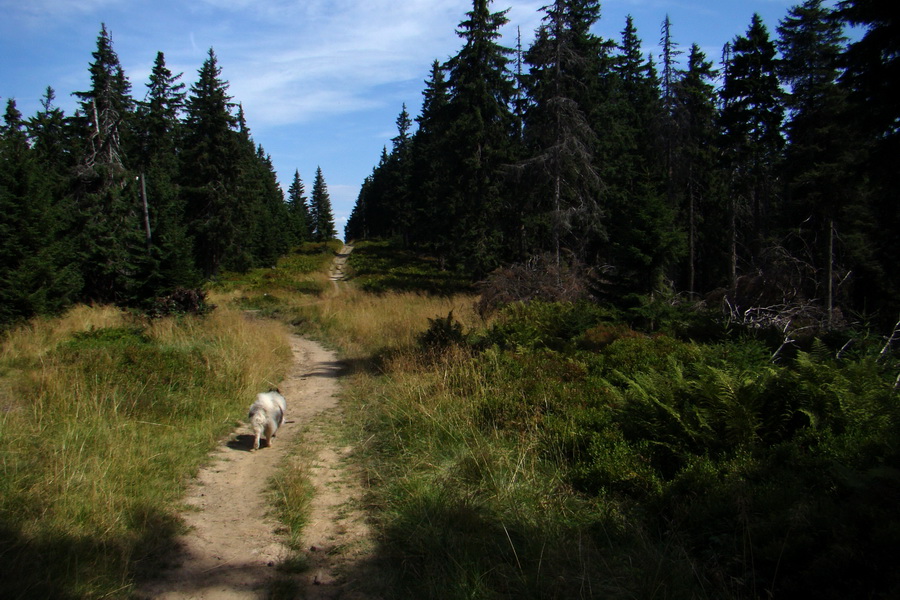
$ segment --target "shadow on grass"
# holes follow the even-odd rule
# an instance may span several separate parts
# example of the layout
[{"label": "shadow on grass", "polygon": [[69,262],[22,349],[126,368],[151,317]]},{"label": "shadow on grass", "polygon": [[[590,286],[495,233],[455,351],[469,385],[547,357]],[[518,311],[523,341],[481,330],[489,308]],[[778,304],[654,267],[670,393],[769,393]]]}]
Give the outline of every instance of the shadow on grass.
[{"label": "shadow on grass", "polygon": [[58,600],[101,597],[125,597],[133,581],[147,578],[170,566],[171,552],[175,537],[183,531],[183,526],[176,516],[148,507],[135,507],[126,516],[134,530],[133,538],[105,539],[100,536],[82,536],[60,535],[30,537],[14,524],[0,521],[0,598],[8,600],[52,598]]},{"label": "shadow on grass", "polygon": [[612,547],[623,541],[610,542],[603,529],[611,523],[583,524],[550,529],[511,515],[498,515],[473,498],[454,497],[454,493],[437,494],[414,498],[388,521],[379,536],[381,540],[371,564],[363,567],[377,571],[379,577],[364,584],[369,595],[385,598],[459,600],[472,598],[517,599],[631,597],[651,598],[653,588],[686,591],[692,589],[691,570],[685,565],[658,565],[662,572],[640,572],[645,565],[616,565]]},{"label": "shadow on grass", "polygon": [[367,242],[357,245],[347,261],[352,271],[347,281],[355,281],[360,288],[370,293],[401,292],[415,292],[434,295],[449,296],[462,293],[471,293],[474,289],[473,281],[460,272],[441,269],[436,260],[395,246],[387,242]]}]

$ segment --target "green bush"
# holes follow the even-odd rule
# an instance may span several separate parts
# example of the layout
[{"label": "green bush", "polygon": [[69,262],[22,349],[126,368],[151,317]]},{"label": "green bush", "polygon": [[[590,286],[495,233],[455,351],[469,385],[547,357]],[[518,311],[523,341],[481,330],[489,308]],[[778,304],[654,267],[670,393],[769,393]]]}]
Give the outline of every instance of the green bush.
[{"label": "green bush", "polygon": [[429,323],[429,327],[418,337],[419,344],[426,349],[434,351],[441,351],[453,346],[462,346],[465,342],[465,337],[463,331],[463,327],[453,316],[453,311],[451,310],[446,317],[436,317],[432,319],[428,319]]},{"label": "green bush", "polygon": [[497,321],[487,334],[486,341],[504,348],[524,349],[547,348],[557,350],[571,350],[580,336],[599,323],[610,319],[612,313],[607,309],[587,302],[567,303],[533,301],[526,303],[516,303],[508,305],[500,311]]}]

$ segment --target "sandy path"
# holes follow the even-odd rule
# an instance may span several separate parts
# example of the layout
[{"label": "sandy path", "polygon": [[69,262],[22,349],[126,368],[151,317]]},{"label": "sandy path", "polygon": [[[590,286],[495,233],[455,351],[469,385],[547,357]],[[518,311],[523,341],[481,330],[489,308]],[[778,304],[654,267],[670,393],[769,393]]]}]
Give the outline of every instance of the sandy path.
[{"label": "sandy path", "polygon": [[[313,341],[291,335],[290,342],[294,358],[293,366],[279,387],[288,404],[287,418],[272,445],[251,453],[252,435],[246,426],[239,429],[215,451],[210,464],[201,470],[185,501],[194,509],[182,515],[190,531],[179,539],[172,562],[178,566],[138,589],[137,598],[168,600],[229,600],[267,598],[273,580],[292,578],[301,598],[361,600],[368,597],[355,590],[367,567],[372,541],[360,503],[362,491],[358,474],[347,460],[353,449],[339,444],[334,426],[342,418],[336,396],[342,367],[335,354]],[[282,573],[275,567],[290,554],[278,532],[282,527],[272,516],[266,500],[267,483],[285,459],[288,450],[300,443],[311,460],[306,469],[315,489],[309,522],[304,530],[303,545],[310,568],[296,576]]]}]

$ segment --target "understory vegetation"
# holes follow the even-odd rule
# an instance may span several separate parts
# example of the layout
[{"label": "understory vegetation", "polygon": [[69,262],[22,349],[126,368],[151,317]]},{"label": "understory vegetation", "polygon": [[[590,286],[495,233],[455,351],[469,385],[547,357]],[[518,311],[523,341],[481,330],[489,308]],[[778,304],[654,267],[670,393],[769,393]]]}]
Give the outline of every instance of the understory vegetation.
[{"label": "understory vegetation", "polygon": [[[514,301],[484,319],[475,311],[475,295],[438,296],[386,291],[373,295],[351,290],[309,307],[306,325],[343,347],[356,370],[348,387],[346,408],[356,443],[363,439],[386,588],[394,598],[634,598],[895,597],[900,588],[896,569],[900,527],[895,508],[900,497],[900,418],[895,381],[900,366],[888,340],[874,333],[847,329],[803,338],[783,349],[783,332],[730,325],[725,313],[648,300],[627,310],[590,302]],[[364,245],[349,263],[371,264]]]},{"label": "understory vegetation", "polygon": [[[38,320],[6,334],[0,356],[0,513],[3,597],[126,598],[135,582],[159,569],[181,524],[175,515],[185,485],[218,437],[233,429],[253,391],[280,380],[290,358],[289,348],[276,340],[287,330],[273,320],[251,319],[232,307],[253,308],[340,349],[346,369],[341,426],[365,472],[366,498],[377,539],[373,559],[381,576],[353,582],[387,598],[896,598],[900,527],[895,509],[900,498],[900,437],[895,339],[860,326],[785,339],[785,332],[734,321],[727,311],[644,297],[619,306],[585,299],[553,300],[550,285],[517,285],[510,296],[492,292],[490,304],[464,287],[451,294],[430,293],[443,276],[437,265],[384,244],[360,243],[349,259],[349,280],[334,288],[324,278],[317,294],[297,293],[295,283],[326,268],[310,247],[283,259],[276,268],[222,277],[210,297],[219,306],[204,316],[149,318],[110,308],[77,307],[60,319]],[[312,492],[299,447],[271,487],[295,554],[282,566],[289,574],[306,569],[299,544]],[[276,597],[296,597],[300,588],[285,574]],[[495,300],[542,288],[527,301]]]}]

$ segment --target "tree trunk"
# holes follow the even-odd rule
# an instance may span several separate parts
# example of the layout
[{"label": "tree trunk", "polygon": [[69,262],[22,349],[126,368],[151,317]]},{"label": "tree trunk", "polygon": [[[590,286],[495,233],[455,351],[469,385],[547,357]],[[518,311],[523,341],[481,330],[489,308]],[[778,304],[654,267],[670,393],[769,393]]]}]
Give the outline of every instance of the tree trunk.
[{"label": "tree trunk", "polygon": [[145,177],[142,172],[140,176],[140,190],[142,202],[144,222],[145,232],[145,237],[148,254],[151,252],[152,241],[148,203],[146,190]]},{"label": "tree trunk", "polygon": [[832,328],[833,316],[832,317],[834,303],[833,294],[834,244],[834,221],[832,217],[828,222],[829,229],[828,234],[828,250],[826,275],[827,279],[826,285],[827,295],[826,301],[827,317],[827,325],[830,330]]},{"label": "tree trunk", "polygon": [[695,201],[692,185],[689,190],[689,271],[688,290],[692,299],[695,293],[695,287],[696,267],[695,263],[696,257],[696,235],[695,212]]}]

